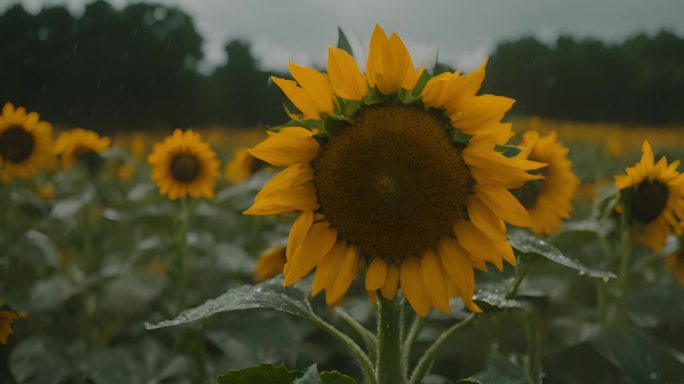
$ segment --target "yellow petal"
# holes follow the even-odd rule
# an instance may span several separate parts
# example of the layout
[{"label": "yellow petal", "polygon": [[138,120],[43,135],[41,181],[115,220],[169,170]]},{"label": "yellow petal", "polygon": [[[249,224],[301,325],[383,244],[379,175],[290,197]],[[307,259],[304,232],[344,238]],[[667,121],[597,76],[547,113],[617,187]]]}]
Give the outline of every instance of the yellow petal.
[{"label": "yellow petal", "polygon": [[312,210],[304,210],[298,217],[293,224],[288,235],[288,241],[286,249],[286,258],[288,261],[292,260],[293,253],[299,250],[305,240],[311,226],[312,226],[314,217]]},{"label": "yellow petal", "polygon": [[529,214],[522,204],[507,190],[503,188],[488,187],[475,184],[475,191],[479,198],[494,212],[505,221],[513,225],[527,228],[530,224]]},{"label": "yellow petal", "polygon": [[425,282],[419,261],[416,257],[408,257],[402,261],[400,268],[400,281],[401,287],[405,295],[411,306],[417,314],[424,317],[428,314],[431,306],[431,300],[426,291]]},{"label": "yellow petal", "polygon": [[287,166],[299,163],[308,163],[317,156],[320,147],[317,141],[313,137],[313,132],[301,127],[286,127],[266,139],[249,150],[250,155],[276,166]]},{"label": "yellow petal", "polygon": [[365,286],[366,290],[376,290],[381,288],[385,284],[387,276],[388,268],[387,263],[383,259],[379,257],[375,257],[369,266],[366,275]]},{"label": "yellow petal", "polygon": [[443,272],[444,268],[439,260],[433,251],[430,249],[424,252],[420,260],[424,279],[427,292],[431,299],[434,306],[441,311],[447,314],[451,313],[450,311],[446,281]]},{"label": "yellow petal", "polygon": [[326,304],[330,306],[338,302],[341,297],[346,293],[349,287],[358,274],[358,248],[350,245],[347,248],[344,259],[339,269],[337,277],[334,281],[333,287],[326,291]]},{"label": "yellow petal", "polygon": [[311,293],[313,297],[323,290],[332,288],[339,272],[347,251],[347,246],[346,242],[337,242],[330,251],[317,266]]},{"label": "yellow petal", "polygon": [[327,76],[324,74],[314,69],[298,65],[290,62],[288,67],[292,75],[304,91],[315,106],[319,114],[323,112],[330,113],[333,111],[333,91]]},{"label": "yellow petal", "polygon": [[455,239],[445,238],[439,244],[439,256],[442,264],[453,282],[455,282],[461,292],[472,295],[474,291],[474,277],[473,264],[467,251],[461,247]]},{"label": "yellow petal", "polygon": [[296,81],[284,79],[272,76],[273,81],[283,92],[287,97],[304,116],[307,119],[318,119],[320,116],[320,112],[315,102],[311,99],[309,94],[302,88],[298,86]]},{"label": "yellow petal", "polygon": [[285,270],[285,285],[290,285],[300,280],[308,274],[332,248],[336,244],[337,234],[334,229],[329,228],[329,223],[325,222],[319,222],[312,225],[304,241],[298,249],[293,252],[287,263],[292,265]]},{"label": "yellow petal", "polygon": [[389,300],[393,300],[396,294],[399,283],[399,277],[400,271],[398,266],[394,263],[390,263],[388,268],[387,277],[384,284],[381,289],[381,292],[384,297]]},{"label": "yellow petal", "polygon": [[341,98],[353,100],[361,100],[366,95],[367,89],[366,78],[360,71],[354,58],[347,52],[341,49],[328,46],[328,73],[333,90],[336,95]]},{"label": "yellow petal", "polygon": [[388,39],[383,29],[377,24],[376,24],[370,40],[369,51],[366,67],[366,76],[368,84],[372,87],[376,86],[376,73],[382,73],[383,68],[382,63],[383,58],[382,58],[385,47],[388,43]]}]

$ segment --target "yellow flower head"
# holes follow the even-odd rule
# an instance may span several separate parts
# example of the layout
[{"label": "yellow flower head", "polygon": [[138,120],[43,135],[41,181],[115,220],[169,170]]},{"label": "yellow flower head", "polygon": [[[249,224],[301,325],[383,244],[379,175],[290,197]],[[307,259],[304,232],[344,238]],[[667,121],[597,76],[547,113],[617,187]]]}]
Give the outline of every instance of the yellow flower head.
[{"label": "yellow flower head", "polygon": [[6,344],[9,336],[14,333],[14,329],[12,327],[12,323],[18,319],[26,317],[26,312],[20,311],[0,310],[0,344]]},{"label": "yellow flower head", "polygon": [[152,180],[160,187],[160,193],[167,196],[173,200],[189,196],[195,198],[213,198],[216,183],[220,177],[220,165],[215,153],[206,142],[201,139],[200,135],[191,130],[184,131],[177,129],[161,143],[154,144],[152,152],[147,158],[152,167]]},{"label": "yellow flower head", "polygon": [[271,215],[290,212],[300,213],[289,233],[284,270],[284,284],[294,284],[315,269],[312,294],[326,291],[326,302],[331,306],[340,300],[361,271],[365,269],[365,289],[392,300],[400,287],[416,313],[425,316],[433,306],[444,312],[449,312],[449,296],[461,297],[471,311],[480,311],[473,301],[474,267],[485,270],[487,261],[502,270],[504,260],[515,265],[515,256],[506,238],[505,222],[520,226],[530,226],[529,214],[509,190],[522,187],[527,181],[543,178],[527,172],[544,166],[521,156],[507,157],[498,150],[512,137],[510,124],[499,122],[514,100],[492,95],[477,95],[485,75],[485,64],[471,74],[447,73],[431,78],[421,69],[415,70],[411,57],[401,39],[394,33],[388,38],[382,28],[375,26],[364,76],[351,55],[340,49],[328,47],[328,74],[293,64],[289,66],[294,80],[273,79],[302,114],[250,150],[253,156],[273,165],[286,168],[270,180],[256,196],[254,204],[244,213],[252,215]]},{"label": "yellow flower head", "polygon": [[538,234],[549,234],[559,230],[564,219],[568,219],[573,209],[572,200],[580,183],[578,179],[572,170],[572,163],[568,158],[569,149],[557,141],[555,131],[542,138],[537,131],[529,131],[524,134],[521,146],[529,159],[547,164],[541,171],[545,178],[536,182],[529,183],[519,190],[519,199],[528,210],[531,220],[531,230]]},{"label": "yellow flower head", "polygon": [[35,175],[50,159],[50,147],[52,143],[52,127],[48,122],[39,121],[39,115],[35,112],[28,113],[23,107],[16,108],[9,102],[4,104],[0,118],[0,179],[5,181],[14,177],[26,179]]},{"label": "yellow flower head", "polygon": [[225,172],[225,178],[232,183],[238,183],[243,181],[251,176],[255,172],[258,165],[261,161],[253,157],[249,152],[247,148],[238,148],[230,162],[226,165]]},{"label": "yellow flower head", "polygon": [[258,283],[274,277],[282,273],[286,259],[285,258],[285,247],[281,246],[277,246],[268,250],[259,257],[253,275],[254,281]]},{"label": "yellow flower head", "polygon": [[615,186],[628,196],[624,209],[627,213],[631,221],[636,227],[633,239],[636,243],[645,244],[655,251],[661,249],[669,235],[674,232],[681,233],[684,216],[684,176],[677,171],[680,161],[675,161],[669,164],[664,156],[655,164],[653,150],[648,141],[644,141],[642,148],[643,152],[639,163],[626,169],[626,175],[615,176]]},{"label": "yellow flower head", "polygon": [[111,140],[107,137],[100,137],[97,132],[80,128],[76,128],[71,130],[60,133],[55,142],[53,148],[55,154],[61,156],[62,166],[65,169],[69,169],[78,163],[82,162],[88,164],[96,160],[97,156],[110,147]]}]

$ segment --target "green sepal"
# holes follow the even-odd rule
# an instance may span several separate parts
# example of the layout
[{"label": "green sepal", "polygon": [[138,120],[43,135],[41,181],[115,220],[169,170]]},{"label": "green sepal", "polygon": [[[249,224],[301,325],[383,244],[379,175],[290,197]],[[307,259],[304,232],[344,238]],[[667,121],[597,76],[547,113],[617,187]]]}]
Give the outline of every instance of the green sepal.
[{"label": "green sepal", "polygon": [[414,97],[420,97],[427,83],[432,77],[432,76],[428,71],[424,70],[423,70],[416,84],[411,93]]},{"label": "green sepal", "polygon": [[468,143],[471,137],[457,129],[448,129],[452,143],[457,144],[457,146],[461,146],[463,147],[467,146]]},{"label": "green sepal", "polygon": [[510,158],[514,157],[521,153],[522,149],[520,147],[512,145],[496,145],[494,150],[504,155],[505,157]]},{"label": "green sepal", "polygon": [[383,94],[376,88],[369,88],[367,92],[362,101],[366,105],[373,105],[381,103],[386,101],[390,97]]},{"label": "green sepal", "polygon": [[335,116],[342,116],[346,119],[355,116],[355,115],[361,107],[363,101],[338,98],[336,98],[335,109]]},{"label": "green sepal", "polygon": [[337,48],[341,49],[353,56],[353,51],[350,44],[348,39],[342,29],[338,26],[338,39]]},{"label": "green sepal", "polygon": [[324,135],[328,137],[332,137],[336,135],[342,129],[350,125],[354,120],[346,116],[342,115],[323,115],[323,122],[321,131]]}]

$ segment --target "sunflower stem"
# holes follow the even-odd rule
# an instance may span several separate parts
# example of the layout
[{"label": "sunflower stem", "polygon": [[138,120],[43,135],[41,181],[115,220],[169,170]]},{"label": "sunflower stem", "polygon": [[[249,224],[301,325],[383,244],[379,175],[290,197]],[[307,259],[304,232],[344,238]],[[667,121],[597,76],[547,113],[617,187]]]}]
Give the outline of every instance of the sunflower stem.
[{"label": "sunflower stem", "polygon": [[178,219],[177,242],[178,249],[176,262],[177,280],[177,298],[178,314],[185,308],[185,306],[187,283],[187,262],[186,258],[187,250],[187,234],[189,227],[190,208],[186,197],[181,199],[181,205],[180,214]]},{"label": "sunflower stem", "polygon": [[510,299],[515,296],[520,285],[527,273],[529,268],[529,264],[525,262],[521,256],[518,267],[516,268],[514,277],[506,293],[506,299]]},{"label": "sunflower stem", "polygon": [[361,369],[365,384],[379,384],[378,380],[376,377],[373,365],[370,359],[353,339],[316,315],[311,320],[318,326],[330,334],[349,348],[356,358]]},{"label": "sunflower stem", "polygon": [[475,314],[470,314],[462,321],[452,326],[442,333],[426,351],[419,361],[411,376],[409,383],[412,384],[420,384],[431,368],[437,353],[440,348],[454,333],[468,324],[475,318]]},{"label": "sunflower stem", "polygon": [[341,320],[357,332],[361,337],[364,341],[369,358],[372,361],[377,358],[378,345],[378,341],[376,336],[357,321],[345,311],[341,308],[337,307],[334,312],[338,315]]},{"label": "sunflower stem", "polygon": [[379,347],[376,366],[377,377],[380,384],[407,384],[406,369],[402,352],[402,330],[403,326],[401,321],[403,309],[403,306],[395,300],[387,300],[382,295],[378,295],[378,341]]},{"label": "sunflower stem", "polygon": [[630,233],[628,220],[629,212],[629,208],[626,203],[625,210],[621,216],[620,229],[621,239],[619,271],[618,278],[618,286],[621,295],[623,294],[628,280],[630,256]]}]

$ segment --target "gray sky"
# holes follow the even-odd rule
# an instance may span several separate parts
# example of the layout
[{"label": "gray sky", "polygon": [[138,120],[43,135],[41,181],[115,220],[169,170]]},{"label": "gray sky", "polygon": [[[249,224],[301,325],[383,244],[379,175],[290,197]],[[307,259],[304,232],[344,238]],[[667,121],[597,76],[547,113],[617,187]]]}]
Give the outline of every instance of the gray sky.
[{"label": "gray sky", "polygon": [[[409,47],[417,65],[432,65],[438,47],[441,61],[456,64],[460,69],[471,70],[494,48],[497,41],[532,34],[544,40],[554,39],[563,33],[579,37],[591,36],[610,41],[617,41],[641,31],[653,32],[666,27],[684,37],[684,0],[442,0],[426,1],[406,0],[173,0],[155,0],[162,4],[178,6],[193,16],[197,28],[205,39],[205,57],[209,64],[218,64],[224,61],[223,46],[229,38],[243,38],[250,41],[254,52],[265,69],[286,69],[288,59],[304,65],[326,64],[326,44],[336,44],[338,24],[344,29],[352,43],[357,60],[365,62],[365,51],[374,23],[380,23],[387,32],[397,32]],[[31,11],[38,11],[44,4],[66,4],[74,11],[81,11],[87,0],[21,0],[22,4]],[[10,4],[15,4],[18,0],[0,0],[0,12]],[[115,6],[123,6],[130,1],[124,0],[109,0]]]}]

